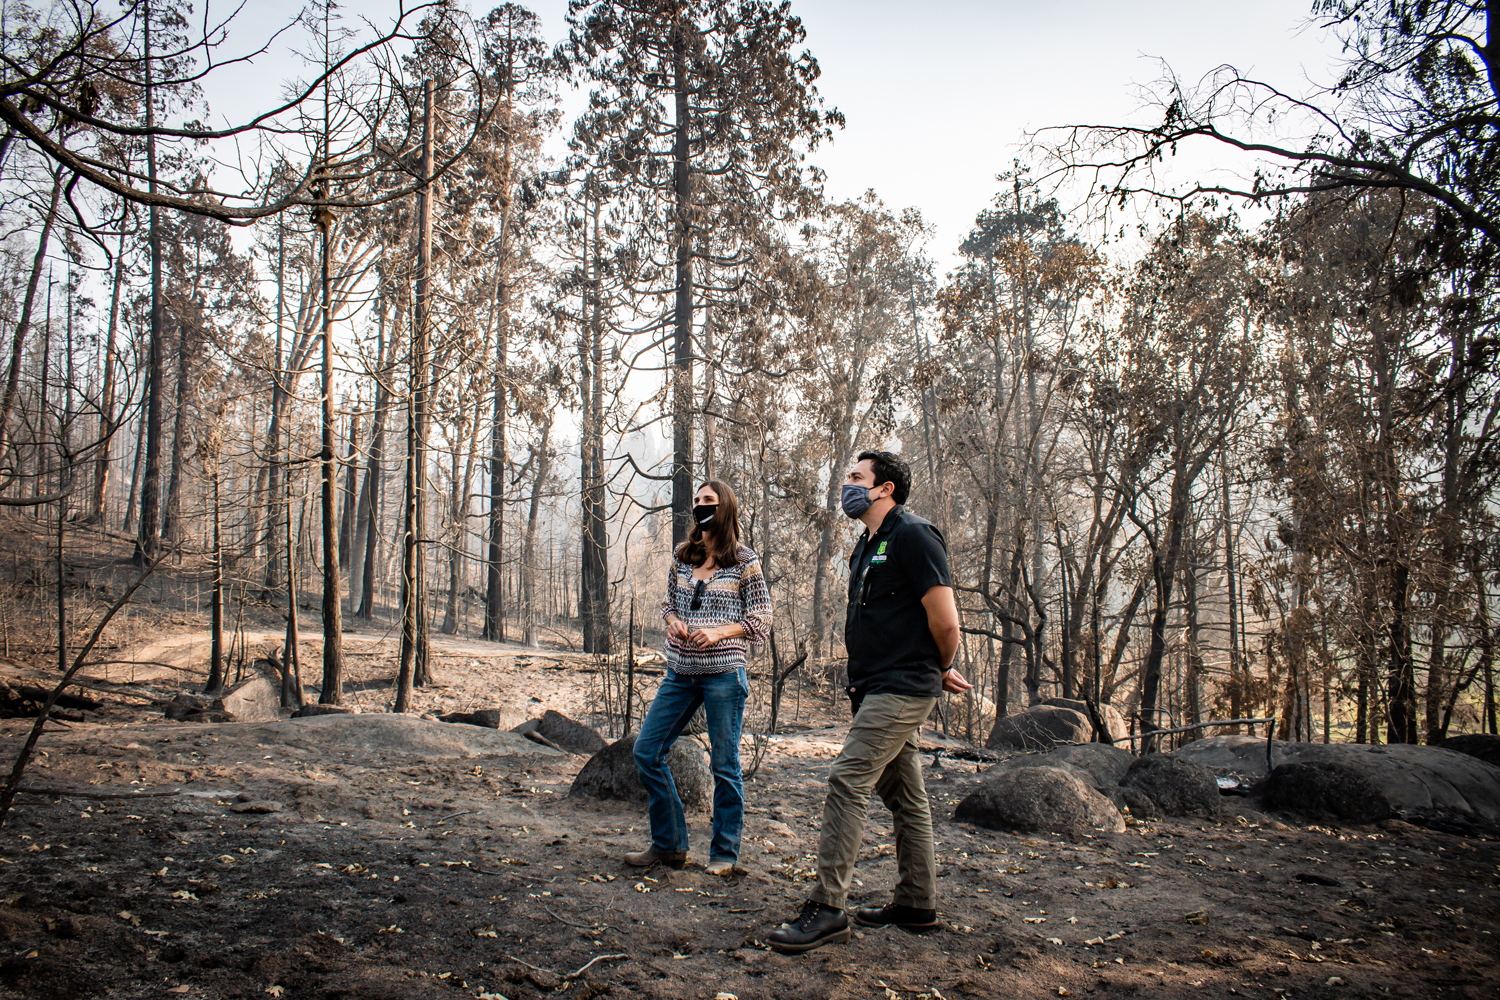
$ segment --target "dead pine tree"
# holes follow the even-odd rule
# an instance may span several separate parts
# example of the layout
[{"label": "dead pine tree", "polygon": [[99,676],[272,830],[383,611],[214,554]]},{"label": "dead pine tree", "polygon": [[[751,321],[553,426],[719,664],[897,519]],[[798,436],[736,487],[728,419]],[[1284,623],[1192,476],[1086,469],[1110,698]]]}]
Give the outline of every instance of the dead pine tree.
[{"label": "dead pine tree", "polygon": [[425,428],[428,386],[427,358],[429,353],[433,144],[433,80],[423,83],[423,147],[420,167],[424,185],[418,192],[418,249],[409,382],[406,489],[403,540],[402,615],[401,644],[394,711],[402,713],[410,711],[414,684],[427,682],[428,643],[422,544],[426,468]]},{"label": "dead pine tree", "polygon": [[[320,204],[314,209],[313,218],[319,230],[321,243],[321,309],[322,331],[321,371],[321,491],[323,556],[322,607],[323,631],[323,679],[319,702],[328,705],[340,705],[343,676],[342,639],[342,615],[337,498],[338,493],[332,359],[332,308],[330,258],[330,231],[334,222],[334,213],[328,205]],[[315,193],[320,200],[331,194],[332,172],[330,153],[329,78],[324,75],[324,111],[321,173]],[[331,5],[324,5],[324,72],[330,64],[330,36],[328,18]]]}]

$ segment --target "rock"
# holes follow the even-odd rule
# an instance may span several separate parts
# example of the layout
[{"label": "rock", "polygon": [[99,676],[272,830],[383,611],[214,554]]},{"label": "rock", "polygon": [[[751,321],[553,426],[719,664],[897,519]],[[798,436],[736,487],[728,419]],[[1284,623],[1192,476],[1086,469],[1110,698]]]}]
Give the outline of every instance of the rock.
[{"label": "rock", "polygon": [[164,713],[166,717],[175,721],[200,721],[194,716],[206,712],[211,711],[214,699],[210,696],[184,692],[180,692],[171,701],[164,706]]},{"label": "rock", "polygon": [[540,719],[528,719],[514,727],[510,731],[524,736],[528,733],[537,731],[540,723]]},{"label": "rock", "polygon": [[1217,814],[1220,807],[1220,795],[1214,773],[1202,765],[1169,754],[1156,753],[1139,757],[1131,764],[1120,786],[1135,789],[1150,799],[1160,813],[1170,816],[1194,816],[1209,817]]},{"label": "rock", "polygon": [[1111,802],[1096,791],[1076,773],[1056,767],[1027,767],[999,771],[961,801],[953,814],[955,821],[973,823],[987,828],[1023,832],[1059,833],[1074,837],[1097,832],[1120,833],[1126,828],[1123,817]]},{"label": "rock", "polygon": [[1100,743],[1089,743],[1078,745],[1064,745],[1045,753],[1036,753],[1010,758],[995,765],[995,771],[1042,767],[1055,767],[1074,773],[1106,796],[1117,787],[1135,756],[1122,748]]},{"label": "rock", "polygon": [[1500,768],[1500,736],[1485,734],[1464,734],[1449,737],[1439,744],[1442,748],[1475,757]]},{"label": "rock", "polygon": [[1313,819],[1332,819],[1348,823],[1371,823],[1391,818],[1392,812],[1389,799],[1367,776],[1345,765],[1327,761],[1299,761],[1278,765],[1259,789],[1263,807],[1275,810],[1298,813]]},{"label": "rock", "polygon": [[1121,781],[1136,758],[1133,754],[1124,748],[1103,743],[1086,743],[1075,746],[1062,746],[1052,751],[1051,756],[1086,772],[1096,788],[1103,790],[1115,787]]},{"label": "rock", "polygon": [[[645,804],[648,795],[640,781],[633,754],[636,734],[631,733],[594,754],[582,767],[569,790],[571,796],[629,801]],[[679,738],[668,752],[668,764],[684,808],[691,810],[707,809],[712,799],[712,778],[706,755],[693,740]]]},{"label": "rock", "polygon": [[226,692],[218,699],[215,708],[227,714],[233,722],[264,722],[280,720],[280,697],[278,685],[264,675],[258,674]]},{"label": "rock", "polygon": [[[1300,761],[1325,761],[1342,764],[1364,775],[1385,794],[1396,816],[1406,821],[1431,826],[1435,824],[1456,831],[1477,828],[1500,829],[1500,768],[1469,755],[1440,747],[1398,744],[1316,744],[1275,742],[1271,746],[1275,765]],[[1204,764],[1217,772],[1260,778],[1268,776],[1265,739],[1240,735],[1214,737],[1190,743],[1172,755]]]},{"label": "rock", "polygon": [[608,744],[596,731],[553,710],[549,710],[540,719],[535,731],[563,749],[584,755],[591,755],[605,748]]},{"label": "rock", "polygon": [[499,709],[482,709],[471,712],[460,712],[450,713],[439,717],[440,721],[447,723],[472,725],[492,729],[499,729],[501,713]]},{"label": "rock", "polygon": [[[1111,739],[1117,742],[1127,741],[1130,735],[1128,722],[1112,704],[1104,703],[1098,706],[1108,728]],[[1040,704],[1070,709],[1083,715],[1086,719],[1090,718],[1086,702],[1081,700],[1058,698],[1044,699]]]},{"label": "rock", "polygon": [[1137,819],[1144,820],[1157,819],[1160,813],[1154,801],[1138,788],[1131,786],[1118,786],[1108,792],[1108,796],[1121,812],[1128,812]]},{"label": "rock", "polygon": [[231,806],[231,812],[245,814],[268,814],[280,812],[284,809],[284,805],[280,802],[272,800],[253,800],[245,802],[241,802]]},{"label": "rock", "polygon": [[348,706],[334,705],[326,705],[315,703],[308,703],[292,712],[291,719],[298,719],[334,715],[345,715],[356,714],[356,709]]},{"label": "rock", "polygon": [[1083,744],[1091,741],[1093,729],[1087,715],[1071,709],[1048,705],[1037,705],[997,721],[986,742],[986,748],[1049,749],[1058,744]]}]

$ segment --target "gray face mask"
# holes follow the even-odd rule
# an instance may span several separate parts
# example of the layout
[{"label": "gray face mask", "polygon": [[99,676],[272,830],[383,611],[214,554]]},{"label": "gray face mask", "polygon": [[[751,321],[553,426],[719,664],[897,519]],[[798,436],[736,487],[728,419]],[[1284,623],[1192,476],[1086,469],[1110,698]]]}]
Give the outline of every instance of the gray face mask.
[{"label": "gray face mask", "polygon": [[843,511],[849,518],[858,518],[872,506],[872,501],[869,496],[869,488],[853,484],[845,484],[842,488],[841,493],[840,504]]}]

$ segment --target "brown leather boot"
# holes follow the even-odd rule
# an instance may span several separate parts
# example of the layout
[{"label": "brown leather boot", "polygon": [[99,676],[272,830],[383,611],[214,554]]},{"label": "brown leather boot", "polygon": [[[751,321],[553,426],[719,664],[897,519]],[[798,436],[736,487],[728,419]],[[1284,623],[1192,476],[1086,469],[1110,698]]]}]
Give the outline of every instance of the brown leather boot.
[{"label": "brown leather boot", "polygon": [[627,853],[622,859],[631,866],[644,867],[659,863],[675,869],[681,869],[685,864],[687,857],[686,852],[670,852],[660,853],[651,848],[643,851]]}]

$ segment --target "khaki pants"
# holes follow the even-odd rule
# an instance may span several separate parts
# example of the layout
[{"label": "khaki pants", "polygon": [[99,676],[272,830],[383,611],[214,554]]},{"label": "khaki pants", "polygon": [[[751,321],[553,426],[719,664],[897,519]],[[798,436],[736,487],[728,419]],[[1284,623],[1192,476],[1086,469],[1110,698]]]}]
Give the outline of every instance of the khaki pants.
[{"label": "khaki pants", "polygon": [[936,869],[931,815],[918,754],[918,731],[936,704],[936,699],[890,694],[871,694],[863,700],[841,753],[832,764],[818,851],[818,884],[810,898],[824,905],[844,909],[865,825],[871,793],[876,791],[893,814],[899,879],[893,894],[893,903],[924,909],[936,908]]}]

